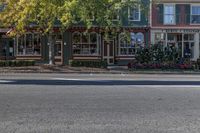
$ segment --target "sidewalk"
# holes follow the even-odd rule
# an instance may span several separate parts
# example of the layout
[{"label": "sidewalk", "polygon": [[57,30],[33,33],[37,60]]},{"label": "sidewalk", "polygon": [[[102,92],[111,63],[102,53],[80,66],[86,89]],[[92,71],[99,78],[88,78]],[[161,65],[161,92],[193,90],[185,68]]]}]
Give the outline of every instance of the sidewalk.
[{"label": "sidewalk", "polygon": [[[17,67],[0,67],[0,73],[104,73],[102,74],[111,73],[115,74],[119,73],[118,74],[123,72],[125,71],[116,70],[112,70],[100,68],[95,68],[79,67],[62,66],[54,65],[38,65],[36,66]],[[127,69],[126,71],[128,71]]]},{"label": "sidewalk", "polygon": [[78,67],[62,66],[52,65],[54,66],[46,65],[38,65],[36,66],[18,67],[0,67],[0,73],[84,73],[109,74],[199,74],[200,76],[200,71],[194,71],[172,70],[173,71],[167,70],[164,71],[160,70],[138,70],[130,71],[127,69],[116,69],[108,68],[110,69],[96,68]]}]

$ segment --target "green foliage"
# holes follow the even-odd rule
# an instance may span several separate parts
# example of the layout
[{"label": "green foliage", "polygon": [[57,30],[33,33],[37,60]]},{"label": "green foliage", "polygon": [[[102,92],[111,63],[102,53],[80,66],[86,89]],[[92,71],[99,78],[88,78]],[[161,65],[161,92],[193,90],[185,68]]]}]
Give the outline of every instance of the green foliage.
[{"label": "green foliage", "polygon": [[[54,26],[55,26],[55,22],[60,22],[59,27],[63,30],[77,24],[84,23],[87,28],[91,27],[93,23],[90,19],[94,17],[94,21],[97,26],[105,27],[105,30],[109,30],[114,27],[120,27],[122,19],[120,19],[117,23],[113,23],[112,18],[115,14],[124,10],[127,10],[127,7],[132,6],[130,7],[135,7],[139,5],[143,5],[141,0],[0,0],[0,4],[4,4],[6,5],[2,12],[0,12],[0,20],[4,27],[8,27],[13,26],[16,28],[12,32],[15,34],[23,33],[29,28],[38,28],[38,31],[46,33],[51,32]],[[144,5],[146,6],[141,6],[142,10],[145,12],[148,8],[149,3]]]},{"label": "green foliage", "polygon": [[35,61],[29,60],[24,61],[26,60],[17,60],[3,61],[1,59],[0,63],[0,67],[13,67],[28,66],[34,66],[35,65]]},{"label": "green foliage", "polygon": [[153,45],[150,47],[144,48],[139,50],[136,55],[136,60],[128,63],[128,68],[131,69],[154,69],[171,70],[175,69],[180,70],[178,69],[187,70],[192,70],[194,69],[194,65],[193,64],[190,60],[189,58],[181,58],[181,56],[179,54],[178,48],[171,46],[163,47],[163,45],[162,45],[156,44],[158,45]]},{"label": "green foliage", "polygon": [[176,63],[178,62],[180,58],[178,53],[178,49],[175,47],[164,47],[161,45],[153,45],[153,46],[145,48],[143,48],[137,51],[136,57],[135,57],[137,61],[137,62],[142,63],[162,63],[169,62]]},{"label": "green foliage", "polygon": [[102,68],[106,68],[107,67],[107,63],[104,61],[93,61],[79,60],[74,60],[71,62],[71,66],[76,67],[87,67]]}]

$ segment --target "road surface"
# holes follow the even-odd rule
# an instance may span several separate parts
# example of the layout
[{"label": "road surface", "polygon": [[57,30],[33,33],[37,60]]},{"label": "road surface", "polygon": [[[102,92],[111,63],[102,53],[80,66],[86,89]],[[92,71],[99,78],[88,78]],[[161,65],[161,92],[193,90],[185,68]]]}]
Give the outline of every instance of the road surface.
[{"label": "road surface", "polygon": [[196,75],[131,75],[117,74],[113,75],[99,74],[98,75],[92,74],[28,74],[0,74],[0,133],[200,133],[200,76]]}]

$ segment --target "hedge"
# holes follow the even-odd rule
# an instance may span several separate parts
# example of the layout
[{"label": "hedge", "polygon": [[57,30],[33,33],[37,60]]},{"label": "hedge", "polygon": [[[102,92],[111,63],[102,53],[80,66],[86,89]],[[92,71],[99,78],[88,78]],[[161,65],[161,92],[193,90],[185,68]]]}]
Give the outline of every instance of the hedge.
[{"label": "hedge", "polygon": [[71,65],[73,67],[87,67],[102,68],[106,68],[107,66],[107,62],[103,61],[91,61],[85,60],[87,61],[83,60],[72,60]]},{"label": "hedge", "polygon": [[0,67],[13,67],[28,66],[34,66],[35,65],[35,61],[31,60],[14,60],[4,61],[0,60]]}]

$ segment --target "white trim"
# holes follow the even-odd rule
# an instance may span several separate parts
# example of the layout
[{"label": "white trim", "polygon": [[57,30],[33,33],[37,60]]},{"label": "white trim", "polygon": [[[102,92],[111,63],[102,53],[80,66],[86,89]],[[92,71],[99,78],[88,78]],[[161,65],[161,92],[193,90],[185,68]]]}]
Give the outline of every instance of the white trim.
[{"label": "white trim", "polygon": [[[200,7],[200,6],[199,2],[198,4],[190,4],[190,25],[200,25],[200,21],[199,23],[192,23],[192,14],[193,16],[192,11],[192,7]],[[199,15],[200,17],[200,14],[196,14],[194,15]]]},{"label": "white trim", "polygon": [[[128,21],[136,22],[134,21],[138,22],[141,21],[141,9],[140,5],[137,7],[129,7],[128,10]],[[139,18],[136,20],[129,19],[131,18],[130,13],[130,8],[138,8],[139,10]]]},{"label": "white trim", "polygon": [[150,0],[150,6],[149,11],[150,9],[149,14],[149,21],[148,19],[150,27],[152,27],[152,14],[153,10],[152,5],[153,7],[152,0]]},{"label": "white trim", "polygon": [[126,54],[121,54],[121,48],[125,48],[128,49],[131,47],[121,47],[121,44],[120,43],[122,38],[125,38],[120,36],[123,36],[124,33],[123,32],[118,35],[119,36],[118,39],[118,51],[117,56],[123,56],[121,57],[126,56],[131,56],[129,57],[135,56],[135,55],[137,51],[137,49],[141,46],[135,46],[138,45],[137,40],[137,36],[138,34],[142,34],[143,36],[143,43],[142,41],[143,46],[141,47],[144,47],[145,37],[144,33],[140,32],[136,32],[138,33],[134,32],[130,32],[129,34],[131,35],[131,33],[134,34],[135,38],[135,44],[133,45],[136,45],[132,48],[136,51],[135,52],[134,54],[130,54],[124,55]]},{"label": "white trim", "polygon": [[[33,33],[31,32],[26,32],[25,34],[21,36],[17,35],[16,37],[17,41],[16,40],[17,44],[16,42],[16,50],[17,48],[16,52],[17,50],[16,56],[25,56],[23,57],[28,56],[41,56],[42,54],[42,35],[38,32]],[[39,35],[39,38],[37,39],[40,39],[40,45],[39,43],[40,47],[40,53],[38,54],[26,54],[26,46],[27,42],[26,44],[27,37],[26,39],[27,34],[31,34],[31,40],[32,38],[31,43],[31,44],[35,49],[34,44],[35,34]],[[20,54],[19,53],[19,48],[18,50],[19,46],[19,38],[20,38],[23,37],[21,40],[23,40],[23,48],[24,46],[23,51],[25,48],[25,55],[24,53]]]},{"label": "white trim", "polygon": [[[83,32],[76,32],[78,31],[72,33],[72,52],[73,56],[89,56],[87,55],[94,56],[99,56],[100,54],[100,49],[99,51],[100,47],[100,42],[98,36],[99,34],[96,32],[89,32],[85,34],[88,34],[89,38],[88,37],[88,42],[82,42],[82,40]],[[97,45],[96,52],[95,54],[90,54],[92,53],[88,54],[80,54],[82,53],[78,54],[74,54],[74,50],[73,46],[74,44],[77,45],[88,44],[89,46],[94,43],[91,42],[90,35],[92,34],[96,34],[96,39],[97,39],[95,44]],[[79,34],[80,36],[80,42],[77,43],[73,41],[73,37],[75,34]],[[80,51],[82,51],[82,48],[80,48]],[[89,48],[90,50],[90,47]]]},{"label": "white trim", "polygon": [[[115,42],[115,38],[107,40],[103,40],[103,59],[106,59],[108,64],[109,65],[113,65],[114,63],[115,52],[115,48],[114,44]],[[106,46],[107,51],[104,50],[105,46],[104,46],[106,41],[111,42],[112,42],[112,46],[113,50],[112,49],[113,52],[113,54],[114,55],[110,56],[110,46],[109,45],[111,44],[107,45],[107,48]],[[113,63],[110,63],[110,59],[113,59]],[[107,52],[107,55],[105,56],[104,57],[104,52]]]}]

